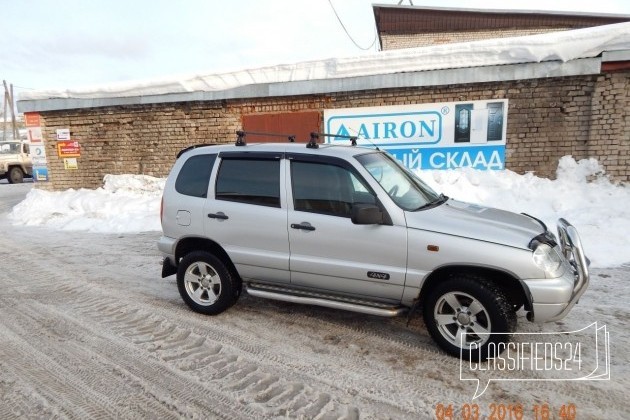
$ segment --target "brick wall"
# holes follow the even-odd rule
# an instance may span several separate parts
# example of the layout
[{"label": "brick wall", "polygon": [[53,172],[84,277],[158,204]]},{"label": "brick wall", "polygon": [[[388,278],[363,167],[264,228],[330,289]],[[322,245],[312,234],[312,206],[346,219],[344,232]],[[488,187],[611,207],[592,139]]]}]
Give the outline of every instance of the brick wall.
[{"label": "brick wall", "polygon": [[[577,158],[596,157],[613,178],[622,181],[630,181],[630,121],[629,110],[630,71],[600,75],[448,86],[360,91],[308,96],[128,106],[47,112],[40,113],[47,146],[48,164],[51,182],[37,184],[45,189],[90,188],[101,186],[105,174],[142,174],[163,177],[167,175],[178,151],[193,144],[235,141],[235,131],[241,127],[241,114],[272,113],[370,106],[500,99],[509,98],[506,156],[506,167],[520,173],[531,171],[540,176],[554,177],[558,159],[567,154]],[[53,140],[56,128],[70,128],[72,139],[80,142],[81,152],[76,170],[64,170],[63,159],[58,158]]]},{"label": "brick wall", "polygon": [[388,50],[417,47],[449,43],[466,42],[478,40],[512,37],[538,34],[565,30],[570,28],[562,28],[555,27],[551,28],[524,28],[502,29],[491,30],[426,33],[394,34],[381,33],[381,44],[382,50]]}]

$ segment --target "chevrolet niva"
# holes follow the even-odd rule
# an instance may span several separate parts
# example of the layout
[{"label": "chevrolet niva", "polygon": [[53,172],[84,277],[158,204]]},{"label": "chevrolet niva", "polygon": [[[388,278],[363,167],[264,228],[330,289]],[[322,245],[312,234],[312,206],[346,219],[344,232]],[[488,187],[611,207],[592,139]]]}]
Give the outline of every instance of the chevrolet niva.
[{"label": "chevrolet niva", "polygon": [[589,285],[588,263],[575,227],[559,218],[557,237],[536,217],[462,202],[436,192],[387,153],[377,149],[317,143],[315,133],[308,144],[247,144],[241,131],[236,145],[196,145],[181,151],[167,179],[162,200],[161,216],[163,232],[157,246],[164,255],[162,277],[177,274],[177,286],[184,301],[193,311],[216,316],[235,304],[243,288],[252,296],[386,316],[409,315],[420,308],[429,334],[445,352],[468,359],[485,360],[510,339],[516,327],[517,311],[525,311],[530,322],[556,321],[566,316]]}]

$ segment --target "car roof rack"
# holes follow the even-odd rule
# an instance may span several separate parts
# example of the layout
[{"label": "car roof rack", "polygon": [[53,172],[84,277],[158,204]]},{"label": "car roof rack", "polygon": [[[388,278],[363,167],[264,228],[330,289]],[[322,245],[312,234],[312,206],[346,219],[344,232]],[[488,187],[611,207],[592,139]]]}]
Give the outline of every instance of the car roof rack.
[{"label": "car roof rack", "polygon": [[350,139],[352,147],[357,145],[357,136],[342,135],[338,134],[321,133],[311,132],[311,138],[308,144],[307,143],[307,148],[313,148],[315,149],[319,147],[317,141],[320,137],[318,136],[331,137],[346,139]]},{"label": "car roof rack", "polygon": [[238,130],[237,132],[236,130],[237,138],[235,145],[238,146],[244,146],[247,144],[245,138],[248,135],[258,136],[275,137],[280,137],[287,138],[289,142],[295,142],[296,135],[292,135],[279,133],[261,132],[257,132]]}]

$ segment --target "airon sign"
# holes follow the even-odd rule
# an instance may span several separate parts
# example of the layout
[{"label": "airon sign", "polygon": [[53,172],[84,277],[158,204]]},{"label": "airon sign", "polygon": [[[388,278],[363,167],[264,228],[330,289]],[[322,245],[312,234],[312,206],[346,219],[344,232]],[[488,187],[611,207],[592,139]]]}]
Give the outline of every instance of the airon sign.
[{"label": "airon sign", "polygon": [[[505,152],[508,102],[506,98],[493,100],[408,105],[325,110],[324,115],[325,129],[327,133],[342,136],[357,136],[359,145],[376,146],[386,150],[411,169],[451,169],[461,167],[472,167],[478,169],[500,170],[505,168]],[[347,139],[340,137],[329,137],[327,141],[331,143],[347,143]]]}]

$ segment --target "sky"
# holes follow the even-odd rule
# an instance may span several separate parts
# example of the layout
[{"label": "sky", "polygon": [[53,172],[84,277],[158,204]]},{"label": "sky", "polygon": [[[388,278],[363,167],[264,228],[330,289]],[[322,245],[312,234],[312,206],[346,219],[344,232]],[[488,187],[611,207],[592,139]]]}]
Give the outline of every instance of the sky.
[{"label": "sky", "polygon": [[[99,1],[77,0],[36,0],[24,1],[0,0],[0,24],[3,30],[0,40],[0,79],[12,84],[18,98],[21,91],[97,87],[115,83],[207,74],[286,63],[378,53],[372,4],[397,4],[399,0],[179,0],[117,0]],[[488,0],[481,2],[458,0],[412,0],[414,6],[571,11],[630,15],[630,2],[626,0],[557,0],[553,1],[533,0],[526,2]],[[335,14],[334,9],[347,30],[347,35]]]},{"label": "sky", "polygon": [[[577,162],[568,155],[560,159],[556,181],[537,177],[530,173],[523,175],[510,171],[480,171],[468,168],[452,170],[420,171],[419,175],[435,190],[455,199],[520,213],[525,212],[541,219],[555,234],[557,218],[563,217],[576,227],[581,237],[586,255],[591,259],[593,267],[613,267],[630,262],[630,208],[630,188],[610,182],[595,159],[585,159]],[[141,175],[105,175],[103,188],[71,190],[54,192],[32,188],[25,200],[14,207],[8,217],[15,225],[40,226],[52,229],[86,231],[104,233],[130,233],[161,230],[159,215],[161,197],[165,179]],[[17,184],[2,186],[9,188],[21,186]]]}]

